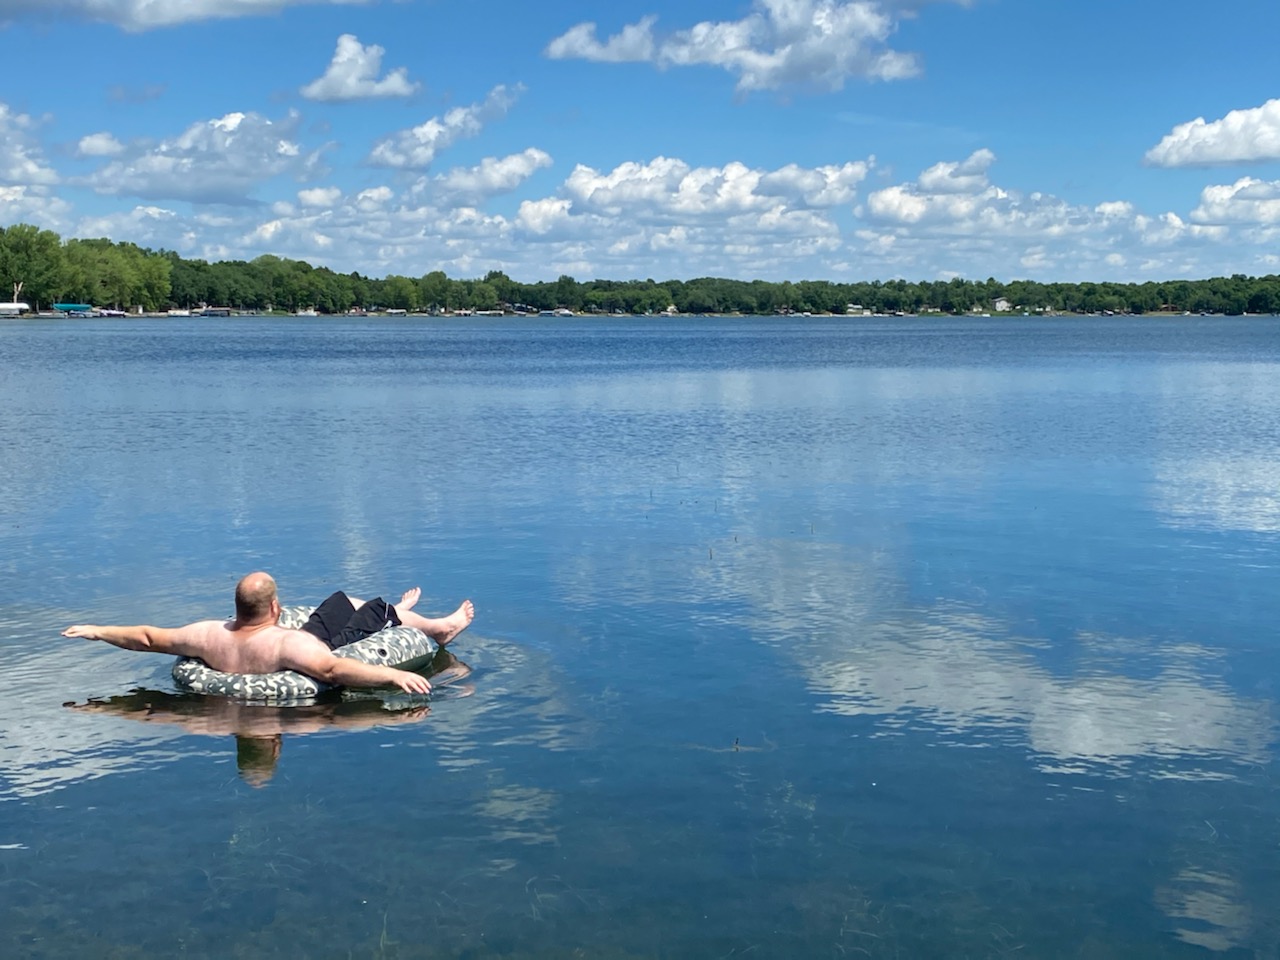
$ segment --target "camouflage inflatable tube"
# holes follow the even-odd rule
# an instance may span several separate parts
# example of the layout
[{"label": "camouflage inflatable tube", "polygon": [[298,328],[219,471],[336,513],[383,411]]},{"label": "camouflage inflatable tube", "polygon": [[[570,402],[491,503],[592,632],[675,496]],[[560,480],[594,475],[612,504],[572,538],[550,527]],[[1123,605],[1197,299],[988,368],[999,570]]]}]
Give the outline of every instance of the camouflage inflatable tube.
[{"label": "camouflage inflatable tube", "polygon": [[[190,691],[242,700],[280,703],[308,700],[333,687],[291,670],[267,674],[232,674],[214,670],[198,659],[180,658],[173,667],[172,674],[178,685]],[[336,656],[351,658],[361,662],[411,670],[430,662],[439,646],[422,631],[404,626],[386,628],[360,641],[341,647],[334,651]],[[304,624],[314,607],[282,607],[279,625],[295,629]]]}]

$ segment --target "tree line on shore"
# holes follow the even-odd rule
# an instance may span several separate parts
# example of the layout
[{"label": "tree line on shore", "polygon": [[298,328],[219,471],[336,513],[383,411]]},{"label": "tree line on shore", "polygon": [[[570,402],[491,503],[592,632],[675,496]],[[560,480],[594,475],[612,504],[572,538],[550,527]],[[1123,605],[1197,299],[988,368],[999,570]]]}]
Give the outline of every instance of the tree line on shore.
[{"label": "tree line on shore", "polygon": [[0,290],[39,309],[57,303],[83,303],[100,307],[151,312],[217,305],[242,311],[315,310],[326,315],[377,309],[431,312],[568,309],[578,312],[643,314],[664,312],[765,314],[786,313],[963,313],[993,311],[998,305],[1034,313],[1152,313],[1161,311],[1228,314],[1280,314],[1280,276],[1244,276],[1142,283],[1051,283],[960,279],[913,282],[899,280],[840,283],[824,281],[774,282],[708,278],[686,280],[578,281],[566,275],[555,281],[521,283],[496,270],[479,279],[454,279],[435,269],[417,278],[393,274],[377,279],[266,254],[251,261],[203,261],[105,239],[62,239],[55,233],[22,223],[0,230]]}]

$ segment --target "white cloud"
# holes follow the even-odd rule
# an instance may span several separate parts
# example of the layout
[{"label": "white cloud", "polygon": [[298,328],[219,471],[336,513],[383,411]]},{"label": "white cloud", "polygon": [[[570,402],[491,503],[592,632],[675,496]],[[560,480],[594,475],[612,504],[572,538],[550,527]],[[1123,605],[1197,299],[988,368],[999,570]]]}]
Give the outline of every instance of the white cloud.
[{"label": "white cloud", "polygon": [[44,162],[41,149],[32,133],[37,125],[30,116],[14,112],[5,103],[0,103],[0,184],[25,185],[49,185],[58,183],[59,178],[55,171]]},{"label": "white cloud", "polygon": [[85,136],[78,142],[77,153],[83,157],[97,157],[114,156],[124,152],[125,147],[110,132],[100,132]]},{"label": "white cloud", "polygon": [[919,178],[919,185],[923,191],[936,194],[966,194],[984,191],[988,187],[987,171],[995,160],[995,155],[989,149],[980,149],[963,162],[941,162],[925,170]]},{"label": "white cloud", "polygon": [[991,151],[982,148],[962,162],[941,162],[925,170],[914,184],[895,185],[872,193],[868,198],[867,207],[873,218],[888,222],[902,224],[941,223],[962,224],[975,216],[980,210],[995,211],[1000,208],[1012,209],[1008,194],[990,184],[986,172],[996,158]]},{"label": "white cloud", "polygon": [[1134,205],[1126,201],[1110,201],[1099,204],[1094,208],[1097,214],[1106,219],[1128,219],[1134,217],[1135,211]]},{"label": "white cloud", "polygon": [[773,171],[752,168],[737,161],[714,167],[695,167],[677,158],[659,157],[647,163],[626,162],[606,172],[578,164],[556,196],[523,202],[514,223],[518,236],[551,252],[540,257],[543,262],[578,265],[596,276],[690,275],[699,274],[739,277],[789,275],[826,276],[834,272],[831,258],[842,245],[840,229],[832,218],[833,208],[848,202],[870,168],[870,160],[806,169],[793,164]]},{"label": "white cloud", "polygon": [[866,177],[874,164],[874,157],[864,161],[849,162],[837,167],[832,165],[805,169],[793,163],[774,172],[765,174],[760,179],[759,191],[767,195],[786,198],[795,203],[817,208],[830,207],[851,203],[856,195],[856,188]]},{"label": "white cloud", "polygon": [[335,54],[324,75],[301,89],[302,96],[313,100],[329,102],[351,101],[367,99],[410,96],[418,90],[420,84],[409,81],[406,68],[397,68],[378,80],[385,48],[375,45],[363,46],[355,35],[345,34],[338,38]]},{"label": "white cloud", "polygon": [[1203,166],[1280,160],[1280,99],[1273,99],[1259,107],[1231,111],[1223,118],[1208,123],[1202,116],[1177,126],[1145,155],[1146,163],[1163,167]]},{"label": "white cloud", "polygon": [[1141,243],[1145,245],[1160,245],[1169,246],[1188,239],[1223,239],[1226,235],[1226,230],[1220,225],[1211,226],[1188,224],[1174,212],[1167,212],[1156,217],[1138,215],[1133,218],[1133,224]]},{"label": "white cloud", "polygon": [[560,227],[568,226],[572,201],[565,199],[548,198],[540,200],[521,202],[516,223],[524,229],[534,234],[545,235]]},{"label": "white cloud", "polygon": [[460,139],[474,137],[481,131],[485,122],[505,115],[524,88],[519,86],[512,88],[500,85],[493,89],[483,103],[451,109],[442,117],[434,117],[422,125],[396,133],[377,143],[367,159],[372,165],[401,169],[424,169],[430,166],[436,155]]},{"label": "white cloud", "polygon": [[621,32],[602,44],[596,38],[596,23],[580,23],[551,42],[546,49],[546,55],[553,59],[583,59],[599,62],[644,62],[653,59],[657,52],[651,29],[657,18],[649,15],[636,24],[625,26]]},{"label": "white cloud", "polygon": [[304,179],[316,173],[322,151],[305,152],[293,138],[299,119],[295,113],[278,123],[254,113],[233,113],[217,119],[196,123],[177,137],[149,147],[137,146],[89,176],[85,182],[101,194],[129,195],[147,199],[180,199],[195,202],[246,203],[256,186],[282,174]]},{"label": "white cloud", "polygon": [[315,188],[298,191],[298,199],[301,206],[306,207],[332,207],[341,199],[342,191],[335,187]]},{"label": "white cloud", "polygon": [[959,162],[933,164],[913,182],[891,185],[868,195],[864,213],[869,229],[857,233],[866,267],[876,275],[933,276],[948,274],[1076,280],[1131,279],[1135,252],[1143,250],[1142,272],[1187,275],[1188,254],[1200,254],[1227,239],[1226,229],[1215,224],[1190,224],[1171,211],[1154,217],[1142,214],[1128,201],[1108,201],[1087,208],[1041,192],[1022,193],[992,184],[989,174],[995,155],[984,149]]},{"label": "white cloud", "polygon": [[70,205],[52,193],[49,188],[35,185],[29,186],[24,185],[6,186],[0,185],[0,226],[18,223],[28,223],[61,232],[64,228],[71,211]]},{"label": "white cloud", "polygon": [[346,5],[363,5],[371,0],[0,0],[0,20],[33,17],[48,19],[74,17],[112,24],[132,32],[209,19],[226,19],[276,13],[293,6]]},{"label": "white cloud", "polygon": [[278,219],[260,224],[251,234],[249,238],[251,242],[273,242],[284,228],[284,221]]},{"label": "white cloud", "polygon": [[1200,224],[1254,224],[1273,225],[1280,224],[1280,181],[1265,181],[1246,176],[1229,185],[1211,185],[1203,188],[1200,204],[1191,213],[1191,219]]},{"label": "white cloud", "polygon": [[[530,148],[520,153],[501,158],[484,158],[479,165],[468,168],[456,168],[432,179],[429,184],[441,194],[460,202],[478,203],[497,195],[511,192],[540,169],[551,166],[553,160],[548,153],[536,148]],[[428,182],[423,182],[420,186],[425,189]]]},{"label": "white cloud", "polygon": [[357,195],[356,202],[357,209],[366,213],[371,213],[379,210],[392,200],[394,195],[392,190],[385,186],[381,186],[364,190]]},{"label": "white cloud", "polygon": [[796,86],[839,90],[850,77],[892,81],[917,75],[921,68],[916,56],[893,50],[887,45],[901,18],[911,11],[900,4],[875,0],[755,0],[753,12],[736,21],[704,21],[659,39],[654,34],[655,16],[646,17],[602,42],[597,37],[597,24],[587,22],[576,25],[546,46],[546,55],[554,59],[583,59],[599,62],[648,62],[660,67],[707,65],[721,68],[737,76],[737,89],[742,92]]},{"label": "white cloud", "polygon": [[149,247],[164,247],[186,253],[198,249],[196,232],[186,225],[176,211],[153,205],[139,205],[130,210],[101,216],[83,217],[71,229],[71,235],[90,238],[111,237]]},{"label": "white cloud", "polygon": [[762,171],[734,161],[722,167],[692,167],[680,159],[659,157],[646,164],[627,161],[606,174],[581,164],[576,167],[564,185],[565,192],[584,210],[641,219],[694,217],[767,211],[788,203],[811,207],[828,208],[852,201],[855,186],[867,176],[872,160],[807,169],[792,164],[775,171]]}]

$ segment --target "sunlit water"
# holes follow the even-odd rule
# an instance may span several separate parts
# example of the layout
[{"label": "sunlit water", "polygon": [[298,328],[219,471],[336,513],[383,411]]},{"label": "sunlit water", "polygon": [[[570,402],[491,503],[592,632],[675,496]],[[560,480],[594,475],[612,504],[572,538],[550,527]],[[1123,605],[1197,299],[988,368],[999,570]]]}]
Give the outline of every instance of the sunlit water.
[{"label": "sunlit water", "polygon": [[[1274,318],[1189,320],[224,321],[4,322],[0,342],[0,956],[664,957],[1193,956],[1210,950],[1271,957],[1280,952],[1280,793],[1275,772],[1280,476],[1280,326]],[[276,574],[285,602],[314,602],[338,586],[365,597],[421,583],[434,612],[473,597],[479,618],[451,649],[473,674],[428,705],[390,695],[271,710],[178,694],[165,659],[59,637],[69,622],[175,624],[228,613],[234,579],[256,567]]]}]

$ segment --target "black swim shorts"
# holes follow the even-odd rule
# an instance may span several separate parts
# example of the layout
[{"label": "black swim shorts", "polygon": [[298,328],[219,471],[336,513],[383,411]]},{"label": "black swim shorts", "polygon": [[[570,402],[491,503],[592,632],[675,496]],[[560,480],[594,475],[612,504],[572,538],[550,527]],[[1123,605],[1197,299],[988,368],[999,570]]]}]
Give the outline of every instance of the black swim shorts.
[{"label": "black swim shorts", "polygon": [[398,626],[401,622],[394,608],[381,598],[368,601],[359,609],[355,608],[344,592],[338,591],[331,595],[313,612],[308,620],[301,628],[324,642],[333,649],[361,640],[389,626]]}]

